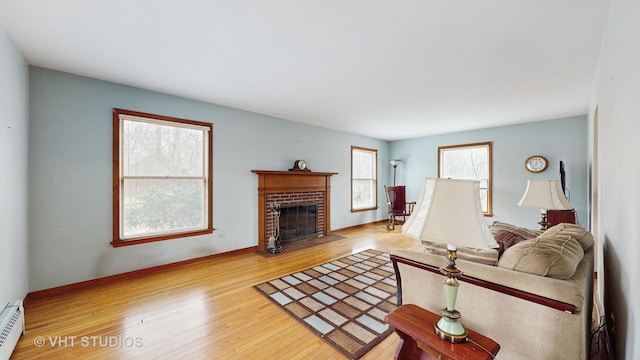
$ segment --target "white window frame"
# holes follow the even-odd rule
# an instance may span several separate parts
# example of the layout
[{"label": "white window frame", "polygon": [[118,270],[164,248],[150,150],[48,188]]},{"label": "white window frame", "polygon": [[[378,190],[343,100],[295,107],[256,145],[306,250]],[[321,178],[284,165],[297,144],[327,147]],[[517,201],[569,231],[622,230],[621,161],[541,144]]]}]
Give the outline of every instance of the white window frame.
[{"label": "white window frame", "polygon": [[[113,108],[113,238],[112,245],[116,247],[165,240],[213,233],[212,222],[212,124],[208,123],[139,112]],[[126,235],[124,228],[124,215],[125,183],[129,180],[157,180],[161,181],[170,179],[183,180],[194,180],[203,185],[204,203],[202,209],[203,213],[204,225],[180,229],[168,229],[160,231],[153,231],[136,235]],[[135,122],[142,122],[155,125],[183,128],[202,131],[203,141],[203,155],[201,173],[194,176],[186,176],[149,174],[133,175],[124,173],[125,152],[123,150],[125,145],[124,125],[126,121]]]},{"label": "white window frame", "polygon": [[[355,146],[351,146],[351,212],[374,210],[378,208],[377,174],[378,164],[378,151],[375,149],[366,148]],[[354,163],[354,155],[358,153],[367,154],[371,156],[370,170],[367,176],[356,175],[360,172],[355,161]],[[359,205],[356,196],[359,194],[356,188],[363,182],[369,182],[370,193],[368,194],[368,198],[372,200],[368,203],[363,205]]]}]

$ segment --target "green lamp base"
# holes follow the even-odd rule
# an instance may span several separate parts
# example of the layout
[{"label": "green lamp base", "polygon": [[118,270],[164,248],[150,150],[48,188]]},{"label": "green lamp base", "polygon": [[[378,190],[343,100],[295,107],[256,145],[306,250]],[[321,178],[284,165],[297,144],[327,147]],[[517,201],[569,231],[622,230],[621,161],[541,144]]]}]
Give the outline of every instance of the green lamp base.
[{"label": "green lamp base", "polygon": [[[462,324],[459,319],[452,319],[445,315],[438,321],[434,324],[435,334],[442,339],[451,343],[463,343],[468,341],[468,333]],[[459,312],[458,315],[459,318]]]}]

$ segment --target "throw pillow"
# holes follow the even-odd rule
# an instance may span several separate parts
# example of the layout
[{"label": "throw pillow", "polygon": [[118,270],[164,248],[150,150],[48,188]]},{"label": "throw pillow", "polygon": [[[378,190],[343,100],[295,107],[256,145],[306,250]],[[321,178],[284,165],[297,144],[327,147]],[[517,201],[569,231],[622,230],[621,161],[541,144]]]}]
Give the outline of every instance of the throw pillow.
[{"label": "throw pillow", "polygon": [[[497,249],[479,249],[467,247],[457,247],[457,258],[469,261],[471,261],[493,266],[497,265],[499,256]],[[425,246],[425,252],[428,253],[442,256],[446,259],[447,251],[447,245],[443,243],[438,243],[426,241],[421,241]]]},{"label": "throw pillow", "polygon": [[494,238],[499,245],[498,252],[501,256],[504,252],[506,250],[512,246],[522,241],[527,240],[526,238],[514,233],[507,230],[500,229],[496,231],[492,231]]},{"label": "throw pillow", "polygon": [[531,230],[506,223],[494,221],[490,228],[490,230],[496,241],[499,245],[498,252],[501,256],[507,249],[521,241],[537,237],[540,233],[537,231]]},{"label": "throw pillow", "polygon": [[497,265],[500,267],[542,276],[552,277],[559,279],[568,279],[572,277],[576,270],[578,265],[584,256],[584,252],[581,245],[569,235],[549,235],[527,240],[521,242],[513,246],[503,253]]}]

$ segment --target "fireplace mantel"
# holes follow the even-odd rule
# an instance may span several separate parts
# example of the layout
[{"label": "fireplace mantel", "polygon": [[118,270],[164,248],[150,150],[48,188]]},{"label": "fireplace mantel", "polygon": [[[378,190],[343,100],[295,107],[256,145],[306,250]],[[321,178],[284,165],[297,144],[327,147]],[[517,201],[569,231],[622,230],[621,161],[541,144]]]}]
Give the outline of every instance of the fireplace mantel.
[{"label": "fireplace mantel", "polygon": [[267,195],[279,193],[318,192],[322,192],[324,201],[324,222],[323,233],[327,236],[330,232],[330,176],[338,174],[334,172],[288,171],[258,170],[250,170],[254,173],[258,175],[258,250],[266,250],[267,236],[266,222],[267,212]]}]

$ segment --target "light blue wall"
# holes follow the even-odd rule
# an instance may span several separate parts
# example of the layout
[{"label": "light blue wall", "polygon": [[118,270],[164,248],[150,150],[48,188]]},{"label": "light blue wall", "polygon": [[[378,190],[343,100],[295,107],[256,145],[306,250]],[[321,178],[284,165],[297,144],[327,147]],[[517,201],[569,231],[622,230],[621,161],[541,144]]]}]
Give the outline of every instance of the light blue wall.
[{"label": "light blue wall", "polygon": [[[570,191],[570,200],[576,209],[580,224],[588,227],[587,192],[587,115],[574,117],[455,133],[391,142],[391,157],[401,159],[402,163],[398,166],[397,183],[407,185],[407,200],[418,198],[424,177],[436,177],[438,173],[437,164],[439,146],[462,144],[491,141],[493,152],[493,217],[487,219],[489,224],[495,220],[506,222],[529,228],[538,228],[537,222],[540,217],[538,209],[523,208],[516,205],[526,189],[527,179],[559,179],[559,160],[564,161],[567,177],[567,186]],[[530,173],[524,167],[524,162],[527,157],[535,154],[544,156],[551,162],[547,170],[539,174]]]},{"label": "light blue wall", "polygon": [[[257,245],[257,177],[251,170],[287,170],[296,159],[305,159],[313,171],[339,172],[331,180],[331,229],[337,229],[383,219],[387,211],[382,205],[378,211],[350,213],[350,149],[352,145],[378,149],[381,161],[388,159],[389,142],[316,127],[210,104],[31,66],[29,87],[31,104],[30,161],[30,223],[31,261],[30,292],[172,262],[245,248]],[[110,244],[112,237],[112,166],[112,111],[113,107],[209,122],[214,124],[213,226],[217,229],[214,234],[114,249]],[[381,169],[382,182],[386,181],[387,172]],[[380,190],[380,204],[384,205],[383,194]]]},{"label": "light blue wall", "polygon": [[28,285],[28,218],[27,214],[28,190],[28,68],[1,24],[0,27],[0,310],[10,301],[23,299],[27,293]]}]

